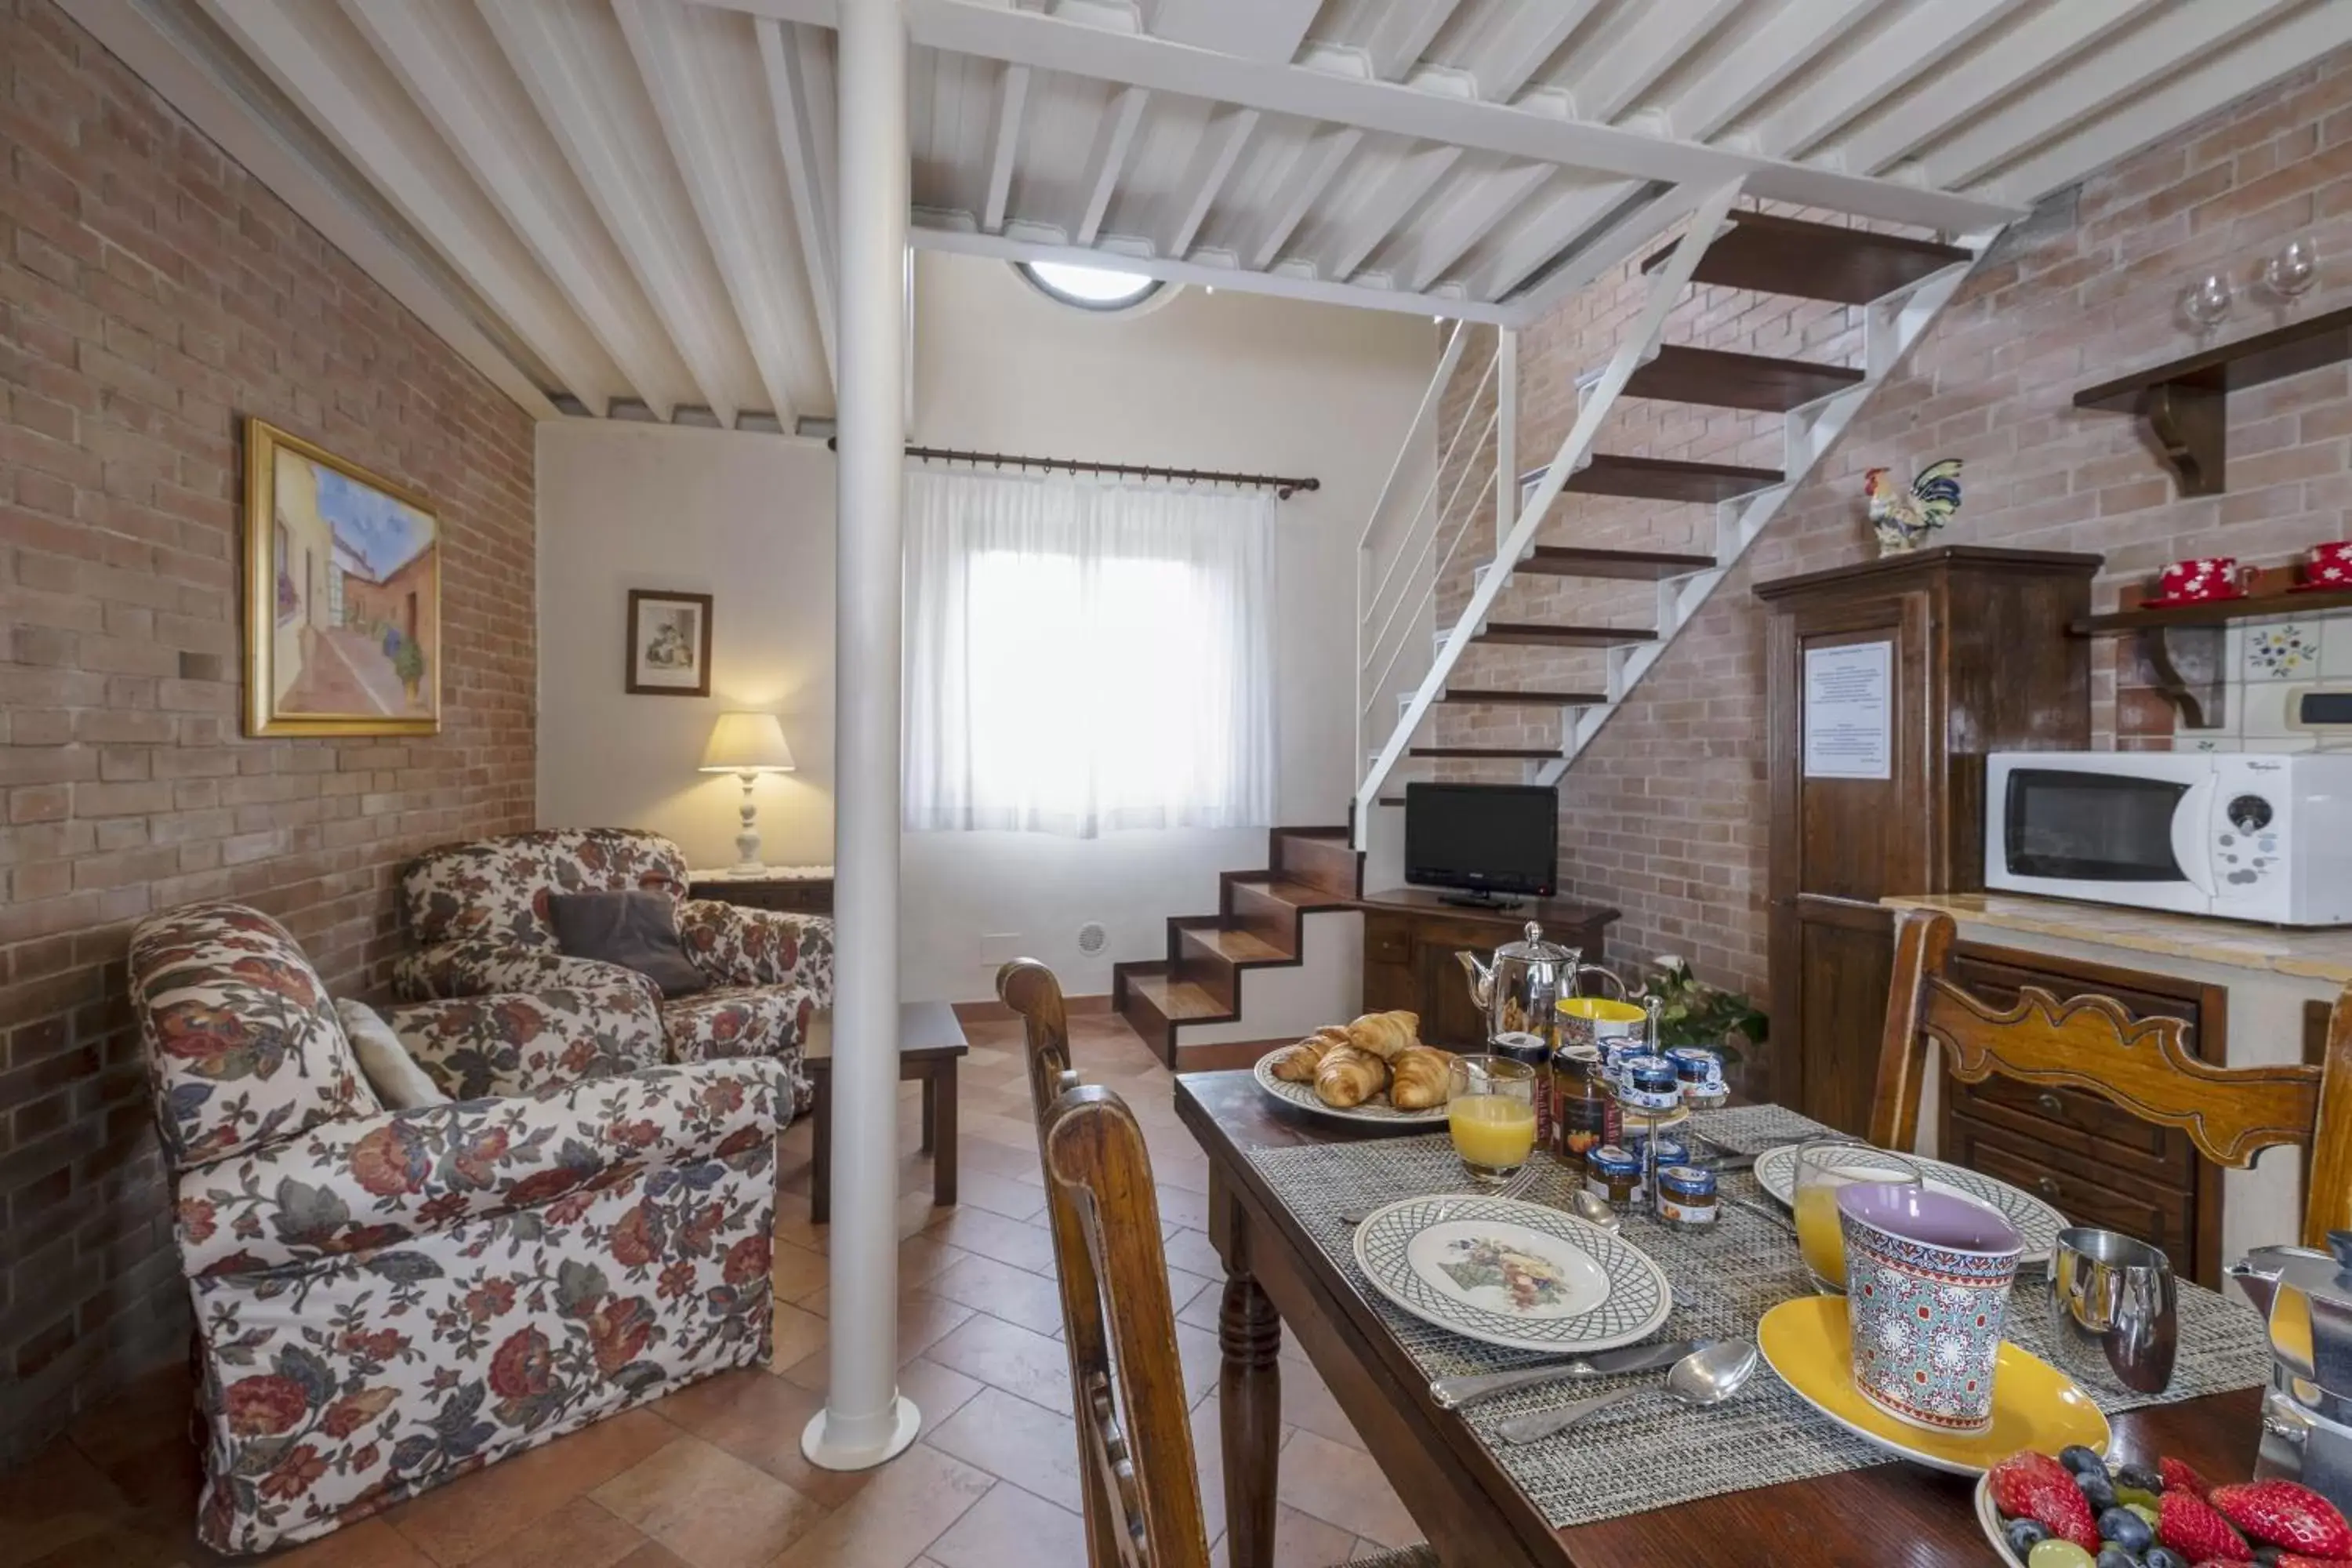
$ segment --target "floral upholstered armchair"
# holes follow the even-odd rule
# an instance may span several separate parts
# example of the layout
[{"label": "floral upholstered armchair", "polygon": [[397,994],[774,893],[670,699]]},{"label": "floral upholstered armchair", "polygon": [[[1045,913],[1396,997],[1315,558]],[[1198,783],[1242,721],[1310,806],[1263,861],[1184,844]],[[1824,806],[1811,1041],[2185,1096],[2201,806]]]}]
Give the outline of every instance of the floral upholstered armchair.
[{"label": "floral upholstered armchair", "polygon": [[[612,1016],[581,990],[396,1008],[394,1028],[445,1086],[479,1079],[488,1097],[385,1111],[364,1078],[328,993],[289,934],[264,913],[215,902],[151,916],[133,932],[129,967],[164,1151],[173,1169],[177,1243],[194,1307],[207,1472],[197,1529],[206,1546],[250,1553],[323,1533],[409,1495],[721,1369],[762,1362],[770,1352],[774,1133],[791,1110],[784,1068],[758,1058],[664,1067],[651,1009]],[[603,1033],[576,1027],[592,1012]]]},{"label": "floral upholstered armchair", "polygon": [[[406,999],[453,998],[563,984],[634,987],[656,1009],[669,1060],[687,1062],[756,1055],[785,1063],[805,1104],[800,1062],[813,1026],[832,1006],[833,935],[831,921],[688,898],[687,860],[673,841],[645,830],[545,829],[448,847],[420,857],[404,874],[401,903],[415,950],[400,960],[394,982]],[[653,981],[626,968],[561,952],[546,903],[551,894],[634,889],[662,891],[674,900],[677,925],[688,959],[712,984],[707,991],[665,1000]]]}]

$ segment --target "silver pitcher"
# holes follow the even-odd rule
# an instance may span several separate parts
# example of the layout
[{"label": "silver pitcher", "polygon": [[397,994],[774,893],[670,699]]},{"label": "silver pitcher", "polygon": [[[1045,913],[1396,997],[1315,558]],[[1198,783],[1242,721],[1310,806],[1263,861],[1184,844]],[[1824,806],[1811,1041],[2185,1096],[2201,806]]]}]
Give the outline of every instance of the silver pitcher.
[{"label": "silver pitcher", "polygon": [[2296,1480],[2327,1497],[2340,1509],[2352,1509],[2352,1231],[2330,1231],[2326,1251],[2286,1245],[2257,1248],[2228,1271],[2266,1319],[2273,1362],[2272,1381],[2263,1401],[2262,1436],[2254,1472],[2258,1479],[2277,1477]]},{"label": "silver pitcher", "polygon": [[1581,978],[1587,974],[1600,977],[1622,998],[1627,991],[1623,982],[1612,972],[1600,965],[1584,963],[1580,950],[1544,940],[1540,925],[1531,921],[1525,925],[1523,939],[1499,947],[1485,963],[1468,950],[1457,951],[1475,1005],[1486,1014],[1488,1040],[1511,1033],[1534,1033],[1549,1041],[1554,1037],[1556,1004],[1564,997],[1579,995]]}]

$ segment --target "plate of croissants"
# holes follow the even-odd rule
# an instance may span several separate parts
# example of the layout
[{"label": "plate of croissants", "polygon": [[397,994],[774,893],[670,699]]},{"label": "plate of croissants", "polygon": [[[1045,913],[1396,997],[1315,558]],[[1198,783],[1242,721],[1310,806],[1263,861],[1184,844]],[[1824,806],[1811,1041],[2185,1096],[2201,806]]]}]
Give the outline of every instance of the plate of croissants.
[{"label": "plate of croissants", "polygon": [[1309,1111],[1356,1121],[1385,1123],[1442,1123],[1446,1120],[1447,1075],[1452,1055],[1419,1042],[1417,1015],[1407,1010],[1364,1015],[1345,1026],[1328,1026],[1295,1044],[1268,1053],[1255,1064],[1255,1076],[1261,1088],[1277,1099]]}]

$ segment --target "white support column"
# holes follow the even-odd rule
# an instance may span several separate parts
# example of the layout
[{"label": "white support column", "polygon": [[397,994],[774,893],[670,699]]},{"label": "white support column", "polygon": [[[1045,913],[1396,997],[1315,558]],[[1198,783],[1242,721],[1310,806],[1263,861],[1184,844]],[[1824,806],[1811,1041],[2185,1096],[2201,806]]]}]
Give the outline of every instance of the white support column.
[{"label": "white support column", "polygon": [[827,1404],[803,1432],[802,1450],[813,1463],[835,1470],[864,1470],[897,1456],[915,1438],[920,1414],[897,1392],[896,1120],[900,766],[902,508],[908,153],[906,121],[906,28],[900,0],[842,0],[839,22],[839,123],[836,658],[836,971],[833,1044],[830,1373]]},{"label": "white support column", "polygon": [[1498,551],[1517,523],[1518,489],[1516,451],[1519,380],[1517,329],[1498,327],[1496,384],[1497,388],[1496,457],[1495,536]]}]

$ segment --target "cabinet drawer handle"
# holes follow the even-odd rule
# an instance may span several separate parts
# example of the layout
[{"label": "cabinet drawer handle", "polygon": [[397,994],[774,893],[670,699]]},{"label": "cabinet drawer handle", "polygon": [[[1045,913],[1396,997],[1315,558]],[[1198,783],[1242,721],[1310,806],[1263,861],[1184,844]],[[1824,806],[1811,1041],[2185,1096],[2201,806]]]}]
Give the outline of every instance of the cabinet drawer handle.
[{"label": "cabinet drawer handle", "polygon": [[2037,1189],[2047,1198],[2055,1199],[2060,1195],[2062,1189],[2061,1184],[2055,1177],[2045,1174],[2037,1179],[2036,1184]]},{"label": "cabinet drawer handle", "polygon": [[2054,1093],[2043,1092],[2037,1097],[2036,1104],[2044,1113],[2054,1117],[2063,1115],[2064,1105]]}]

